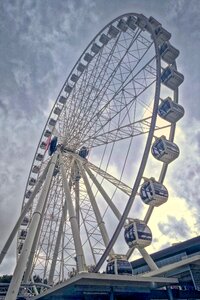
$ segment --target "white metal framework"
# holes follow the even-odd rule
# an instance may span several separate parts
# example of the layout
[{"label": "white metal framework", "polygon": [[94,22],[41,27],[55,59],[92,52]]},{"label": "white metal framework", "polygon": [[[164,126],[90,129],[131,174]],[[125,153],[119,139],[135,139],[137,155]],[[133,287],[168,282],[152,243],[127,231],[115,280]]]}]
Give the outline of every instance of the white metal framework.
[{"label": "white metal framework", "polygon": [[[183,80],[183,75],[177,72],[175,60],[180,52],[169,43],[171,35],[157,20],[138,14],[130,13],[118,17],[102,29],[91,42],[78,60],[63,86],[48,119],[37,148],[27,183],[22,208],[22,213],[1,254],[0,261],[2,261],[14,237],[18,231],[17,248],[17,266],[6,299],[15,299],[22,279],[25,284],[30,281],[34,282],[34,276],[39,276],[42,282],[53,285],[81,272],[98,272],[108,257],[111,259],[120,254],[126,255],[128,260],[137,247],[152,271],[156,272],[157,267],[145,249],[139,231],[135,235],[135,246],[129,249],[123,237],[123,228],[140,222],[130,218],[140,218],[143,229],[153,212],[155,205],[150,203],[143,218],[139,207],[142,202],[138,193],[144,177],[156,177],[151,182],[159,182],[153,185],[154,191],[153,199],[157,206],[161,197],[155,187],[162,185],[169,162],[176,158],[172,152],[176,118],[173,108],[171,118],[167,117],[168,111],[162,119],[165,109],[160,107],[167,96],[174,103],[178,103],[178,87]],[[155,137],[160,137],[164,135],[168,141],[166,153],[159,148],[159,161],[154,159],[149,153]],[[46,150],[51,137],[50,148],[54,137],[58,137],[57,144],[49,155]],[[148,163],[156,165],[157,174],[151,174]],[[130,235],[140,228],[132,225]],[[160,158],[167,155],[168,163]],[[142,212],[146,208],[144,203]]]}]

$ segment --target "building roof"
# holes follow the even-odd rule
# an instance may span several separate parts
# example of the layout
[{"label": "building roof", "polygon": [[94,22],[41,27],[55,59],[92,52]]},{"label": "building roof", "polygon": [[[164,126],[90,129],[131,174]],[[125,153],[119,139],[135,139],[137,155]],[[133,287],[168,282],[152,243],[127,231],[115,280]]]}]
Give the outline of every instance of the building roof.
[{"label": "building roof", "polygon": [[[200,251],[200,236],[193,238],[169,247],[154,253],[150,255],[154,261],[156,261],[170,257],[174,255],[180,254],[180,253],[184,252],[188,255],[190,255]],[[146,263],[144,259],[142,258],[131,262],[133,268],[142,267],[140,266],[146,265]]]}]

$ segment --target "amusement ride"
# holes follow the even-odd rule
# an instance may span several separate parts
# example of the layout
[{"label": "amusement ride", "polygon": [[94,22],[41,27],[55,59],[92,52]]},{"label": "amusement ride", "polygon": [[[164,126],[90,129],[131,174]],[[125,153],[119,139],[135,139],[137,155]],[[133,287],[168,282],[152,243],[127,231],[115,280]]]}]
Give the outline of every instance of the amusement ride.
[{"label": "amusement ride", "polygon": [[184,109],[178,102],[178,88],[185,78],[177,69],[176,60],[180,52],[170,43],[171,35],[155,18],[135,13],[128,13],[118,17],[105,26],[93,39],[81,55],[66,80],[55,102],[39,141],[28,178],[21,210],[21,214],[0,255],[0,263],[3,260],[13,240],[17,234],[17,263],[5,300],[15,300],[23,283],[25,293],[39,294],[35,279],[40,277],[40,291],[53,286],[81,273],[87,272],[132,275],[131,261],[135,248],[139,251],[151,270],[156,272],[158,267],[145,248],[152,243],[152,232],[148,223],[156,208],[165,204],[169,197],[167,188],[163,183],[168,167],[179,155],[179,149],[174,140],[176,124],[184,115]]}]

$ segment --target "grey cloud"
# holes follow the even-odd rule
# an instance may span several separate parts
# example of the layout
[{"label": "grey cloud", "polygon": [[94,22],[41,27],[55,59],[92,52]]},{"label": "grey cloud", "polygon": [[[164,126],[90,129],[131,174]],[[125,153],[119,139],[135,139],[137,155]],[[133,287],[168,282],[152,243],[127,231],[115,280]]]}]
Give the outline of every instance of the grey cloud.
[{"label": "grey cloud", "polygon": [[186,221],[182,218],[180,219],[182,220],[177,220],[176,217],[172,216],[168,216],[168,222],[166,223],[161,223],[163,222],[158,223],[158,227],[162,234],[166,235],[171,238],[176,238],[184,240],[190,237],[190,229]]}]

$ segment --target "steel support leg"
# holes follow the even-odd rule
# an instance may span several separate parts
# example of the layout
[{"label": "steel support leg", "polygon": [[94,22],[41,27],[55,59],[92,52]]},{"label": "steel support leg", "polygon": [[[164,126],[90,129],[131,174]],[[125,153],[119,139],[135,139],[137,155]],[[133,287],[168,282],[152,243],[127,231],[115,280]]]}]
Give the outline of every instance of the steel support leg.
[{"label": "steel support leg", "polygon": [[41,218],[42,218],[42,212],[45,204],[46,196],[48,192],[50,185],[54,169],[57,159],[58,154],[56,153],[55,153],[51,160],[51,161],[44,185],[35,210],[33,214],[32,220],[29,229],[28,233],[23,246],[21,254],[18,261],[11,281],[5,300],[16,300],[24,272],[25,271],[28,260],[33,243],[37,229],[38,226]]},{"label": "steel support leg", "polygon": [[63,188],[64,190],[67,203],[68,213],[69,211],[69,217],[71,225],[74,242],[76,252],[77,264],[78,272],[81,272],[86,271],[86,265],[83,251],[81,241],[78,225],[78,224],[75,211],[71,197],[69,185],[67,180],[66,171],[65,171],[63,159],[61,153],[59,159],[63,183]]},{"label": "steel support leg", "polygon": [[54,251],[53,256],[53,257],[50,270],[48,282],[49,285],[53,285],[53,279],[55,271],[56,264],[58,256],[59,249],[62,236],[64,223],[66,219],[67,211],[67,199],[65,196],[65,201],[64,203],[62,215],[61,220],[59,226],[59,228],[57,237]]},{"label": "steel support leg", "polygon": [[43,173],[39,179],[28,201],[25,205],[18,220],[11,233],[7,241],[6,242],[4,247],[1,252],[0,257],[0,265],[3,260],[12,242],[16,235],[23,220],[30,207],[32,204],[35,197],[43,183],[45,179],[49,166],[49,164],[48,164],[45,169]]}]

